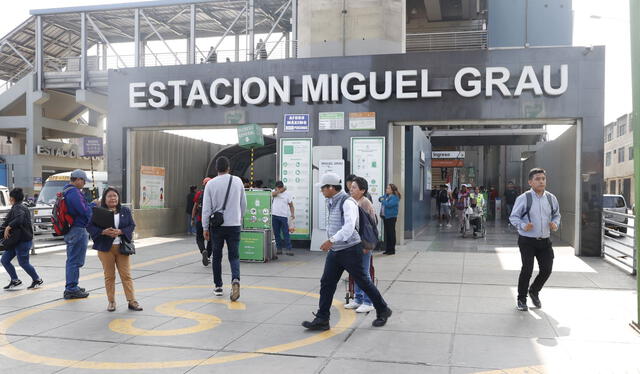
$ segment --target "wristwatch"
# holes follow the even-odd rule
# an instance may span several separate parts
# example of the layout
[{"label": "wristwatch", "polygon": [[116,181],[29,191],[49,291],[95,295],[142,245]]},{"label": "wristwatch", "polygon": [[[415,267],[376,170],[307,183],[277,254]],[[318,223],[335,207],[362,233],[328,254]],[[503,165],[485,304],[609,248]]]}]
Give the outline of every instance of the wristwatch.
[{"label": "wristwatch", "polygon": [[335,243],[335,241],[336,241],[334,237],[330,237],[329,240],[331,243]]}]

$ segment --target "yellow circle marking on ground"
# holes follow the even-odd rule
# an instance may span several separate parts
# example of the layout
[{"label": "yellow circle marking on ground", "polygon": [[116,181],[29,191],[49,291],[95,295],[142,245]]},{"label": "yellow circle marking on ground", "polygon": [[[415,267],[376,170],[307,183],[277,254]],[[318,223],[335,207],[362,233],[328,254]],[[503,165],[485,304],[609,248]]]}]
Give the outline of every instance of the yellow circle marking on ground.
[{"label": "yellow circle marking on ground", "polygon": [[230,310],[246,310],[246,305],[242,303],[218,299],[188,299],[172,301],[156,306],[155,311],[161,314],[176,317],[194,320],[198,324],[187,328],[164,330],[149,330],[135,327],[133,325],[136,319],[115,319],[110,322],[108,326],[112,331],[126,335],[145,336],[170,336],[191,334],[196,333],[214,328],[220,324],[221,320],[217,316],[180,309],[177,308],[178,305],[192,303],[216,303],[225,304]]},{"label": "yellow circle marking on ground", "polygon": [[[64,300],[47,304],[33,309],[22,312],[0,321],[0,354],[13,359],[31,363],[62,367],[69,367],[85,369],[116,370],[132,370],[189,367],[200,365],[211,365],[224,363],[262,356],[267,353],[279,353],[317,343],[342,333],[355,322],[356,317],[353,311],[342,308],[343,303],[334,299],[332,305],[338,309],[340,317],[338,323],[330,330],[319,333],[315,333],[308,337],[291,342],[259,349],[254,352],[227,355],[219,357],[215,356],[207,359],[199,359],[174,361],[134,362],[117,362],[83,361],[57,358],[38,355],[24,351],[12,345],[6,337],[7,332],[12,325],[30,316],[66,303],[75,302],[79,300]],[[295,294],[318,299],[320,295],[301,291],[281,288],[257,286],[244,286],[245,289],[254,289]],[[204,288],[211,288],[211,286],[179,286],[177,287],[166,287],[137,290],[137,292],[159,291],[177,289]],[[308,332],[301,329],[301,333],[308,334]]]}]

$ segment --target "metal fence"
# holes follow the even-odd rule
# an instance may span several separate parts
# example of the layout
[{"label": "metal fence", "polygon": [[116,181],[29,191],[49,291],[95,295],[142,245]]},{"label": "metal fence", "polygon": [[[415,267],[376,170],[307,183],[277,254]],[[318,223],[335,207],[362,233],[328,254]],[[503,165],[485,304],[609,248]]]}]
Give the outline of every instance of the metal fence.
[{"label": "metal fence", "polygon": [[442,32],[432,33],[425,33],[407,34],[406,39],[406,52],[413,52],[455,50],[487,49],[487,30],[479,30],[477,31]]},{"label": "metal fence", "polygon": [[635,219],[635,216],[607,209],[603,209],[601,230],[602,234],[602,257],[615,261],[631,274],[636,276],[636,270],[635,265],[638,254],[635,248],[636,234],[634,230],[634,226],[628,222]]}]

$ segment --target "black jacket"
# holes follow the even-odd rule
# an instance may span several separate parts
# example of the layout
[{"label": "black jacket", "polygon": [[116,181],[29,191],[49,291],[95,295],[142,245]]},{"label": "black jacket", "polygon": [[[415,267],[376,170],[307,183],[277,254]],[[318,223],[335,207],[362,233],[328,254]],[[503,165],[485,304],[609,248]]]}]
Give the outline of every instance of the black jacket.
[{"label": "black jacket", "polygon": [[9,225],[12,229],[9,242],[25,242],[33,240],[33,230],[30,211],[24,204],[14,204],[5,218],[4,222],[0,227],[0,232],[4,233],[5,228]]}]

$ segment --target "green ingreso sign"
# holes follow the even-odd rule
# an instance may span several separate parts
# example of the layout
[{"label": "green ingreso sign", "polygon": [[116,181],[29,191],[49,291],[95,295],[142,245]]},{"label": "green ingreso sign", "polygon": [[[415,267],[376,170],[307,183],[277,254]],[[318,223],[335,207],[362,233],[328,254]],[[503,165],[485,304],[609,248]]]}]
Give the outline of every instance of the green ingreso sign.
[{"label": "green ingreso sign", "polygon": [[247,124],[249,125],[238,126],[237,130],[238,132],[238,136],[239,146],[246,148],[254,148],[264,146],[264,138],[262,133],[262,129],[259,125],[255,124]]},{"label": "green ingreso sign", "polygon": [[246,210],[243,217],[243,229],[271,229],[271,191],[255,190],[246,190],[247,209]]},{"label": "green ingreso sign", "polygon": [[239,260],[260,261],[264,261],[264,251],[265,233],[262,231],[242,231],[240,235],[239,256]]}]

